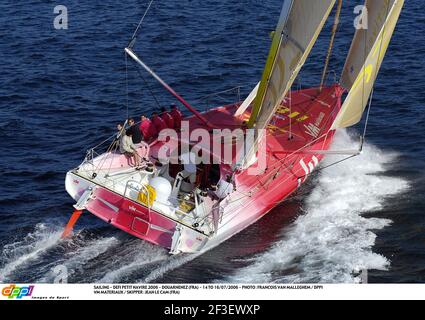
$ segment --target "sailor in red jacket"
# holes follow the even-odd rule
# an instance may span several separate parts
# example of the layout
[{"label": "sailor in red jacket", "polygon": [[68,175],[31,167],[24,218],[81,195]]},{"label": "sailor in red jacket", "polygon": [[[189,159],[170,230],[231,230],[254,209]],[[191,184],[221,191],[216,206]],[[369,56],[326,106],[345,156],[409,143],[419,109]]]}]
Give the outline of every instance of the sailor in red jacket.
[{"label": "sailor in red jacket", "polygon": [[181,128],[182,114],[180,110],[179,110],[175,104],[174,104],[172,105],[171,106],[171,110],[170,114],[174,121],[174,126],[176,129],[180,129]]},{"label": "sailor in red jacket", "polygon": [[158,133],[155,126],[149,118],[148,118],[144,115],[142,115],[141,118],[140,126],[140,130],[142,133],[144,137],[144,140],[147,142],[157,137],[158,135]]},{"label": "sailor in red jacket", "polygon": [[162,107],[161,109],[161,113],[160,117],[163,119],[166,124],[168,128],[173,129],[174,129],[174,122],[173,118],[166,110],[166,108]]},{"label": "sailor in red jacket", "polygon": [[152,122],[154,125],[159,135],[162,130],[167,129],[167,126],[163,119],[160,117],[159,117],[157,112],[154,112],[152,115]]}]

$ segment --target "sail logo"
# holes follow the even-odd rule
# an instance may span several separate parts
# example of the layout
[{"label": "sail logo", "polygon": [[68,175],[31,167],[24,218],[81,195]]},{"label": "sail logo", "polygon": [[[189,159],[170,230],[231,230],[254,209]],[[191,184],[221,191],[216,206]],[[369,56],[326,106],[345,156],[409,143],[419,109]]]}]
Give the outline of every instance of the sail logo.
[{"label": "sail logo", "polygon": [[364,81],[368,84],[370,81],[371,80],[374,68],[375,67],[371,64],[370,64],[363,68],[355,81],[353,85],[353,90],[357,89],[362,82],[363,81]]},{"label": "sail logo", "polygon": [[16,298],[17,299],[21,299],[24,297],[30,297],[32,294],[34,287],[35,286],[31,286],[19,287],[14,284],[11,285],[3,288],[2,291],[2,295],[10,299]]}]

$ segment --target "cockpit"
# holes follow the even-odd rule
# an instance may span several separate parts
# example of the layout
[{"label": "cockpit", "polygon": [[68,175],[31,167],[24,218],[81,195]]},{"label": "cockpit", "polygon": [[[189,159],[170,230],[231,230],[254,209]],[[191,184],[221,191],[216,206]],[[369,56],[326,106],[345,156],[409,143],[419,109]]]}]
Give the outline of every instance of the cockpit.
[{"label": "cockpit", "polygon": [[125,155],[114,152],[106,153],[94,158],[90,161],[85,161],[79,168],[79,174],[84,174],[97,183],[145,206],[150,210],[154,210],[179,222],[206,234],[213,234],[220,218],[220,202],[235,189],[231,177],[231,167],[223,164],[212,154],[205,150],[194,152],[190,146],[182,146],[181,142],[171,145],[156,141],[150,145],[143,143],[138,146],[138,153],[143,155],[140,168],[131,165]]}]

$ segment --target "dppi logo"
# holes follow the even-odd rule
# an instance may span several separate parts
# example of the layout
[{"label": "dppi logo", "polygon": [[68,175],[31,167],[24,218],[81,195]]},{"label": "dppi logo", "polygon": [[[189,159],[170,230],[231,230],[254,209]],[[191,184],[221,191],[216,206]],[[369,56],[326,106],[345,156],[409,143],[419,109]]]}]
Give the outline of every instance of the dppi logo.
[{"label": "dppi logo", "polygon": [[14,299],[12,298],[22,299],[22,297],[31,296],[33,291],[34,286],[21,287],[17,287],[17,286],[13,284],[11,285],[3,288],[2,291],[2,295],[8,297],[8,299]]}]

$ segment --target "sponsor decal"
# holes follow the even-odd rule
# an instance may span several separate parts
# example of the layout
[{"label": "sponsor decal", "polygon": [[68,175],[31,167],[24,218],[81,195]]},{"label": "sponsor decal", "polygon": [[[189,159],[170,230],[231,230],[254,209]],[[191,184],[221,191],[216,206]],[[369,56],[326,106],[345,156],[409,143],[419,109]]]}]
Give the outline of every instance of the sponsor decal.
[{"label": "sponsor decal", "polygon": [[322,123],[325,116],[325,113],[321,112],[317,118],[314,123],[309,123],[308,125],[304,125],[305,129],[306,129],[306,133],[314,138],[317,138],[319,135],[321,130],[320,127],[321,123]]},{"label": "sponsor decal", "polygon": [[315,124],[318,128],[320,126],[325,116],[325,113],[321,112],[315,122]]},{"label": "sponsor decal", "polygon": [[315,124],[311,123],[309,124],[304,126],[306,130],[305,132],[309,135],[313,137],[313,138],[317,138],[318,137],[320,132],[320,128],[318,128]]},{"label": "sponsor decal", "polygon": [[[305,173],[304,181],[306,180],[308,175],[312,173],[317,166],[318,166],[319,162],[316,156],[313,156],[311,161],[307,164],[305,163],[304,159],[302,159],[300,160],[300,164],[303,169]],[[299,183],[301,182],[299,181],[298,181]]]}]

